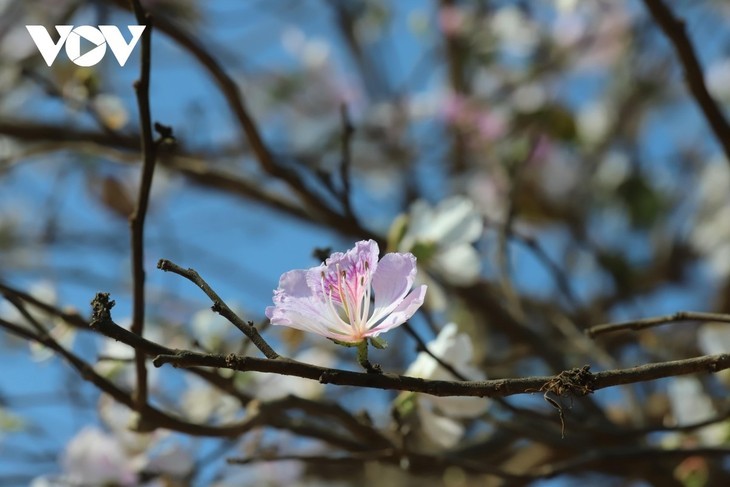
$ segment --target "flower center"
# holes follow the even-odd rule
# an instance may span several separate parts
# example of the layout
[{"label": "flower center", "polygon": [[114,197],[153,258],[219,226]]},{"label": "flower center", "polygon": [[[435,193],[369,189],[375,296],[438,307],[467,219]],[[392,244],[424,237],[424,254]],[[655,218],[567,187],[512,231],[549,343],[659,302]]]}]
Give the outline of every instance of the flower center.
[{"label": "flower center", "polygon": [[335,264],[333,272],[321,272],[321,278],[322,292],[332,313],[345,323],[352,327],[356,337],[361,336],[367,329],[367,324],[370,308],[371,287],[370,282],[370,269],[367,261],[352,264],[349,269],[342,268],[339,263]]}]

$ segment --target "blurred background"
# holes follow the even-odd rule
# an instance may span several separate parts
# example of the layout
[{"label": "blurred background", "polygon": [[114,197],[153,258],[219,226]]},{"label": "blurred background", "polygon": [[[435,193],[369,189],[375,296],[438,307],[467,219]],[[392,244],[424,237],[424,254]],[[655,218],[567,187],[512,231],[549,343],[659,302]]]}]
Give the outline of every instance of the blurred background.
[{"label": "blurred background", "polygon": [[[382,251],[411,251],[419,258],[419,280],[429,285],[427,304],[411,323],[388,334],[389,349],[370,354],[387,371],[454,380],[549,375],[589,363],[595,371],[729,351],[728,324],[680,324],[588,340],[582,330],[596,324],[691,310],[730,313],[730,165],[722,147],[685,84],[680,60],[642,1],[353,0],[141,1],[154,20],[150,97],[152,120],[172,128],[175,139],[159,146],[145,234],[147,313],[145,336],[167,347],[257,354],[232,326],[210,311],[210,301],[187,280],[154,269],[160,257],[197,270],[244,319],[253,321],[280,353],[311,363],[358,370],[353,351],[298,331],[267,326],[264,311],[283,271],[315,266],[332,251],[345,251],[362,239],[376,239]],[[0,334],[0,484],[9,485],[126,485],[421,485],[424,480],[439,485],[724,485],[729,481],[727,375],[683,377],[605,390],[583,399],[564,398],[565,439],[557,410],[540,393],[467,405],[441,404],[411,394],[331,386],[263,374],[241,373],[230,379],[247,397],[234,397],[179,369],[150,367],[151,402],[197,424],[224,424],[244,419],[273,401],[279,415],[234,438],[201,438],[166,430],[135,434],[128,430],[131,413],[84,380],[60,355],[10,332]],[[133,350],[62,318],[59,312],[88,318],[94,293],[111,292],[115,322],[128,326],[132,307],[129,218],[136,202],[140,176],[140,124],[133,83],[139,76],[139,44],[123,68],[109,52],[96,67],[79,67],[61,50],[52,67],[45,64],[25,26],[44,25],[56,40],[53,25],[117,25],[128,41],[127,25],[137,24],[126,0],[4,0],[0,2],[0,282],[4,296],[18,296],[53,338],[119,387],[134,388]],[[722,111],[730,100],[730,4],[720,0],[678,0],[665,3],[685,24],[710,95]],[[418,367],[419,340],[432,343],[461,374],[429,375]],[[401,452],[378,457],[383,439],[357,439],[345,427],[351,418],[399,446]],[[0,301],[0,317],[27,329],[28,319],[9,299]],[[341,423],[314,408],[318,404],[339,405],[349,417]],[[697,454],[664,454],[678,448],[699,448]],[[493,474],[487,465],[517,474],[512,478]],[[290,393],[306,399],[306,406],[287,402]],[[227,465],[227,458],[249,459],[247,465]]]}]

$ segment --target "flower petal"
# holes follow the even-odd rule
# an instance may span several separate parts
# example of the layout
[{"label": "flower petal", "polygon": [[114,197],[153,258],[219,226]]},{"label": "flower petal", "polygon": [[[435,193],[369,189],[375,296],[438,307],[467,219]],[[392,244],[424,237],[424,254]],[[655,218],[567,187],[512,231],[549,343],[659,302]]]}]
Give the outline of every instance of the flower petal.
[{"label": "flower petal", "polygon": [[[356,242],[356,246],[345,253],[333,253],[323,265],[306,270],[306,283],[315,294],[328,297],[329,292],[336,288],[340,281],[340,273],[345,272],[347,282],[354,285],[352,291],[355,296],[356,288],[362,280],[362,286],[369,286],[371,276],[378,266],[379,246],[374,240]],[[337,293],[333,293],[333,297],[337,300],[339,299]],[[323,287],[323,277],[325,282]]]},{"label": "flower petal", "polygon": [[388,253],[379,262],[378,267],[372,277],[372,285],[374,293],[374,308],[373,313],[368,322],[371,326],[379,321],[396,308],[407,294],[413,284],[416,273],[416,259],[411,253]]},{"label": "flower petal", "polygon": [[[483,380],[485,375],[471,364],[473,357],[473,345],[470,337],[465,333],[460,333],[456,324],[451,321],[442,328],[435,340],[430,341],[427,345],[428,350],[435,356],[443,359],[463,376],[470,380]],[[425,352],[420,352],[413,363],[407,368],[406,375],[435,380],[452,380],[456,379],[451,372],[440,365],[432,356]]]},{"label": "flower petal", "polygon": [[462,243],[472,242],[478,239],[482,232],[483,228],[483,223],[481,217],[476,211],[473,203],[470,199],[460,196],[454,196],[443,201],[438,204],[435,210],[435,215],[434,219],[431,223],[432,233],[442,246],[447,246]]},{"label": "flower petal", "polygon": [[408,232],[414,241],[428,241],[437,242],[442,247],[447,247],[455,244],[472,242],[478,239],[483,229],[483,223],[480,215],[475,209],[472,201],[462,196],[455,196],[442,201],[433,209],[426,203],[419,200],[412,205],[409,212],[409,223]]},{"label": "flower petal", "polygon": [[280,277],[279,284],[277,291],[293,297],[301,297],[310,296],[312,293],[307,281],[309,270],[297,269],[285,273]]},{"label": "flower petal", "polygon": [[472,284],[478,280],[480,274],[481,262],[478,252],[469,243],[463,243],[444,250],[434,256],[433,266],[450,283],[464,286]]},{"label": "flower petal", "polygon": [[272,325],[283,325],[343,341],[358,341],[352,339],[353,329],[350,325],[344,322],[332,313],[325,303],[314,297],[302,298],[295,298],[289,297],[280,302],[274,307],[268,307],[266,313]]},{"label": "flower petal", "polygon": [[439,415],[432,411],[429,404],[425,404],[419,404],[418,411],[419,420],[423,433],[434,443],[442,448],[450,448],[455,446],[464,434],[464,426],[458,422],[448,418]]},{"label": "flower petal", "polygon": [[471,418],[476,417],[485,412],[489,403],[488,399],[477,397],[440,397],[434,396],[428,398],[438,410],[448,417],[459,418]]},{"label": "flower petal", "polygon": [[422,305],[424,301],[427,288],[425,284],[413,290],[405,299],[404,298],[396,308],[392,310],[385,319],[376,326],[369,329],[364,335],[367,336],[377,336],[381,333],[401,325],[413,316],[413,315]]}]

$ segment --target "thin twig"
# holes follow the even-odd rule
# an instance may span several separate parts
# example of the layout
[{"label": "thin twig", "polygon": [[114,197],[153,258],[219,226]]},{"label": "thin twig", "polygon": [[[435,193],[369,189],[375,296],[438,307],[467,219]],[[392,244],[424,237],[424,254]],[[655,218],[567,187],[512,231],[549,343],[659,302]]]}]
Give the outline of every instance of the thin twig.
[{"label": "thin twig", "polygon": [[[282,414],[281,408],[258,408],[258,412],[250,415],[244,420],[223,425],[209,425],[193,423],[163,411],[146,403],[144,408],[139,412],[140,416],[136,428],[141,431],[163,428],[193,436],[222,437],[237,438],[255,428],[266,426],[290,431],[300,436],[318,439],[344,449],[357,452],[367,448],[362,442],[349,439],[333,432],[330,428],[324,429],[289,418]],[[84,380],[88,381],[115,400],[131,409],[135,409],[136,405],[132,394],[122,389],[95,371],[92,366],[61,345],[48,334],[37,334],[27,328],[10,322],[0,317],[0,326],[12,334],[21,338],[39,343],[49,348],[68,363]],[[114,329],[121,330],[127,334],[119,335],[138,343],[144,339],[123,329],[112,323],[104,323],[101,328],[107,331]],[[162,346],[152,344],[156,347]]]},{"label": "thin twig", "polygon": [[248,337],[255,346],[269,359],[275,359],[279,358],[279,354],[263,339],[251,321],[246,322],[233,312],[228,306],[198,273],[192,269],[185,269],[170,261],[162,258],[158,263],[157,267],[164,271],[174,273],[186,278],[196,285],[210,298],[213,303],[212,310],[218,313],[229,321]]},{"label": "thin twig", "polygon": [[704,80],[704,74],[693,46],[686,33],[685,22],[675,17],[670,9],[660,0],[644,0],[644,3],[654,19],[672,44],[683,66],[685,79],[692,95],[700,107],[717,140],[723,148],[728,162],[730,162],[730,125],[718,105],[707,90]]},{"label": "thin twig", "polygon": [[599,335],[618,331],[631,330],[635,331],[653,327],[672,323],[688,321],[703,322],[717,322],[730,323],[730,315],[726,314],[688,311],[680,311],[673,314],[616,323],[612,323],[597,325],[585,330],[585,332],[590,338],[594,338]]},{"label": "thin twig", "polygon": [[[136,207],[130,219],[132,259],[133,309],[131,331],[139,336],[143,336],[145,313],[144,228],[156,158],[156,148],[153,139],[149,96],[151,57],[151,40],[152,24],[150,16],[145,13],[139,0],[132,0],[133,9],[138,23],[145,26],[142,36],[140,79],[134,83],[138,104],[141,132],[141,143],[143,159],[139,190]],[[135,368],[137,380],[134,397],[136,410],[141,411],[147,403],[147,373],[144,353],[135,350]]]},{"label": "thin twig", "polygon": [[[22,327],[0,318],[0,325],[11,333],[27,340],[38,342],[54,351],[78,372],[82,378],[92,383],[101,391],[109,395],[118,402],[132,409],[136,408],[135,401],[131,395],[97,373],[91,365],[82,360],[74,354],[63,347],[49,335],[37,335]],[[144,425],[174,430],[195,436],[237,436],[256,425],[238,424],[227,428],[194,424],[168,415],[148,404],[139,413],[144,420]]]},{"label": "thin twig", "polygon": [[[379,238],[368,230],[359,226],[357,222],[337,212],[326,203],[317,192],[312,190],[303,177],[291,168],[279,163],[265,141],[255,121],[249,112],[239,86],[210,51],[196,38],[163,17],[156,19],[156,30],[166,34],[197,61],[214,80],[234,115],[243,135],[248,142],[261,168],[270,176],[286,183],[319,218],[332,226],[348,233],[357,233],[364,238]],[[125,0],[113,0],[120,8],[129,8]],[[382,239],[377,241],[385,246]]]}]

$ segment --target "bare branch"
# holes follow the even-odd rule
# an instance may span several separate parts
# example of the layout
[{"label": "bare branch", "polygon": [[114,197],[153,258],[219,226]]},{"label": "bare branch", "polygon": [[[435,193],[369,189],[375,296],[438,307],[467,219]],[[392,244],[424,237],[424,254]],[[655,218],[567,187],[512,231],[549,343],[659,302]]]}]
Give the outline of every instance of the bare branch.
[{"label": "bare branch", "polygon": [[698,322],[719,322],[730,323],[730,315],[724,314],[702,312],[686,311],[679,311],[674,314],[616,323],[612,323],[597,325],[584,331],[589,337],[594,338],[599,335],[618,331],[631,330],[635,331],[671,323],[689,321]]},{"label": "bare branch", "polygon": [[196,285],[210,298],[213,303],[212,310],[220,314],[227,319],[250,339],[253,344],[269,359],[277,359],[279,355],[260,335],[257,329],[253,325],[253,321],[246,322],[236,315],[218,295],[196,271],[192,269],[185,269],[168,260],[162,259],[158,263],[157,267],[164,271],[174,273],[186,278]]},{"label": "bare branch", "polygon": [[670,9],[660,0],[644,0],[644,3],[656,22],[672,44],[682,64],[684,70],[685,80],[693,96],[698,104],[715,135],[716,139],[723,148],[728,162],[730,162],[730,125],[718,105],[709,93],[705,85],[703,72],[693,46],[686,33],[685,22],[675,17]]},{"label": "bare branch", "polygon": [[[681,360],[649,364],[631,368],[610,370],[596,373],[587,373],[585,367],[562,372],[555,376],[542,376],[479,381],[455,381],[429,380],[389,373],[370,374],[316,366],[281,357],[277,359],[261,359],[230,354],[226,355],[202,354],[189,351],[180,351],[173,355],[159,355],[152,361],[157,368],[168,363],[178,367],[205,366],[244,371],[254,371],[301,377],[327,384],[345,385],[379,389],[419,392],[436,396],[455,396],[506,397],[511,395],[544,391],[546,386],[551,392],[556,380],[562,387],[560,395],[580,396],[608,387],[703,372],[716,372],[730,368],[730,354],[711,355]],[[564,380],[566,375],[581,380],[572,382],[567,386]]]},{"label": "bare branch", "polygon": [[[141,130],[142,164],[142,173],[136,207],[130,218],[131,242],[132,255],[133,309],[131,331],[141,337],[144,330],[145,304],[144,237],[144,228],[156,158],[156,148],[153,140],[149,96],[151,57],[151,42],[152,22],[150,16],[146,14],[138,0],[131,0],[138,24],[146,25],[142,35],[141,71],[139,80],[134,84],[138,103]],[[135,349],[135,368],[137,380],[137,388],[134,396],[136,409],[141,412],[147,401],[147,373],[144,353]]]}]

